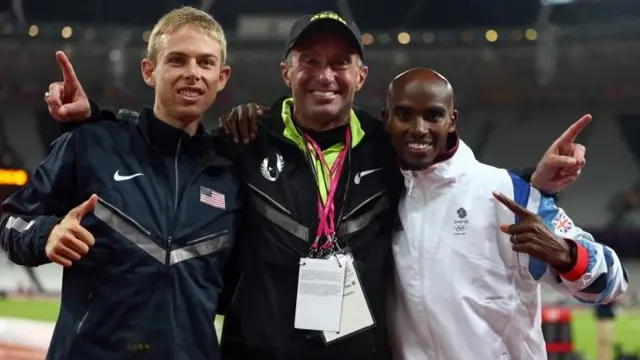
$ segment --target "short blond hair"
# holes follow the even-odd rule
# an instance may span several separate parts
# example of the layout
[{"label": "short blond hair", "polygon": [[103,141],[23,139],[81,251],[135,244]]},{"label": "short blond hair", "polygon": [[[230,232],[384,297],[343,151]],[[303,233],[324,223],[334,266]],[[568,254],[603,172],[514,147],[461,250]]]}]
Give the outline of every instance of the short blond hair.
[{"label": "short blond hair", "polygon": [[199,29],[219,42],[221,50],[221,63],[225,65],[227,57],[227,44],[224,32],[220,24],[209,14],[201,10],[188,6],[184,6],[173,10],[163,16],[156,24],[153,29],[149,38],[147,49],[147,58],[156,63],[159,51],[159,46],[163,36],[173,33],[185,26],[193,26]]}]

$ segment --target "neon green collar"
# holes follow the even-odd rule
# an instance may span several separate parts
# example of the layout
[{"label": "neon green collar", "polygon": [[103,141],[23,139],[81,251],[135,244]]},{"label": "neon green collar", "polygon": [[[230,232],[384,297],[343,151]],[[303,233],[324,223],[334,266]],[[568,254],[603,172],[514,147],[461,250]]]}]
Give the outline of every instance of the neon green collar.
[{"label": "neon green collar", "polygon": [[[293,98],[286,98],[282,104],[282,116],[285,126],[283,134],[285,137],[291,140],[304,152],[306,152],[305,146],[305,142],[301,134],[297,131],[292,118],[292,112],[291,110],[294,104]],[[352,139],[351,144],[352,149],[358,145],[364,137],[365,133],[361,126],[360,121],[353,110],[351,108],[349,125],[350,127]],[[342,148],[343,144],[335,144]]]}]

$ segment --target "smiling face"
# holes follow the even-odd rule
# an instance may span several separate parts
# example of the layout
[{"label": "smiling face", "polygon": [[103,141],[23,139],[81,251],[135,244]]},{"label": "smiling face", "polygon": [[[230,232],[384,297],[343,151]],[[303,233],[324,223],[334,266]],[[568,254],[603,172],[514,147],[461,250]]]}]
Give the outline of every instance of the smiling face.
[{"label": "smiling face", "polygon": [[193,123],[199,121],[214,102],[218,92],[224,88],[230,73],[230,68],[223,63],[222,48],[219,40],[197,27],[188,25],[180,28],[174,32],[164,35],[158,49],[157,58],[155,62],[149,59],[143,60],[142,65],[143,76],[146,83],[155,89],[155,97],[154,112],[159,118],[182,128],[186,128]]},{"label": "smiling face", "polygon": [[[282,76],[286,85],[291,89],[295,105],[296,117],[303,121],[328,124],[348,119],[354,101],[355,93],[361,89],[365,81],[367,73],[367,67],[362,64],[358,51],[343,29],[325,22],[325,25],[318,24],[307,32],[295,45],[287,61],[281,64]],[[321,125],[312,127],[322,129]]]},{"label": "smiling face", "polygon": [[447,150],[447,137],[455,131],[458,114],[453,107],[453,92],[448,82],[438,74],[426,69],[416,69],[405,73],[394,80],[390,86],[386,107],[383,111],[383,119],[393,145],[404,166],[413,170],[424,169],[432,165],[436,158]]}]

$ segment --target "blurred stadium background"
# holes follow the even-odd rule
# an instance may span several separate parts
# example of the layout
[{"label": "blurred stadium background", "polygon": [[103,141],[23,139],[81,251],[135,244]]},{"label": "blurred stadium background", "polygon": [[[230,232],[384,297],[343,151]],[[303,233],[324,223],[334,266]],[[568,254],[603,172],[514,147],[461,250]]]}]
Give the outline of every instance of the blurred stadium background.
[{"label": "blurred stadium background", "polygon": [[[598,240],[615,248],[629,271],[631,291],[619,304],[614,337],[625,353],[640,354],[640,179],[640,71],[640,2],[634,0],[573,1],[569,0],[341,0],[271,1],[249,0],[137,1],[123,0],[0,0],[0,200],[19,187],[47,153],[50,142],[59,135],[55,122],[47,116],[42,98],[49,82],[61,79],[53,51],[62,49],[69,55],[90,98],[109,108],[135,108],[152,103],[152,92],[142,83],[138,68],[152,24],[167,10],[185,4],[211,11],[227,30],[232,78],[207,120],[208,126],[216,126],[216,118],[235,105],[251,101],[269,105],[284,89],[278,70],[288,29],[297,15],[331,9],[359,23],[367,49],[365,62],[371,67],[368,81],[356,102],[376,114],[380,108],[388,82],[399,72],[415,66],[428,66],[450,78],[457,93],[456,103],[461,112],[460,131],[482,161],[499,166],[510,167],[534,165],[548,145],[573,121],[589,111],[595,120],[579,140],[588,147],[588,164],[580,180],[560,196],[560,202],[577,223],[593,232]],[[0,355],[0,359],[43,359],[51,324],[58,314],[62,269],[52,264],[29,270],[12,264],[0,253]],[[576,347],[584,359],[595,360],[596,336],[594,310],[544,288],[544,302],[549,306],[570,306],[573,316],[572,332]],[[33,353],[21,352],[11,345],[41,345],[41,351]],[[28,319],[46,322],[20,326],[13,319]]]}]

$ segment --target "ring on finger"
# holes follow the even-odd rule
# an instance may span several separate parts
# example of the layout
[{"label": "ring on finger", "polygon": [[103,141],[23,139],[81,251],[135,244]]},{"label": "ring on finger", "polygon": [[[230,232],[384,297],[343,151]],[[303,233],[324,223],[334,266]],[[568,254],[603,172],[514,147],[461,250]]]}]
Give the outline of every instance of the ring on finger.
[{"label": "ring on finger", "polygon": [[51,95],[51,94],[48,90],[47,92],[45,92],[44,96],[45,102]]},{"label": "ring on finger", "polygon": [[517,241],[517,234],[515,234],[511,236],[511,241],[512,243],[516,243]]}]

